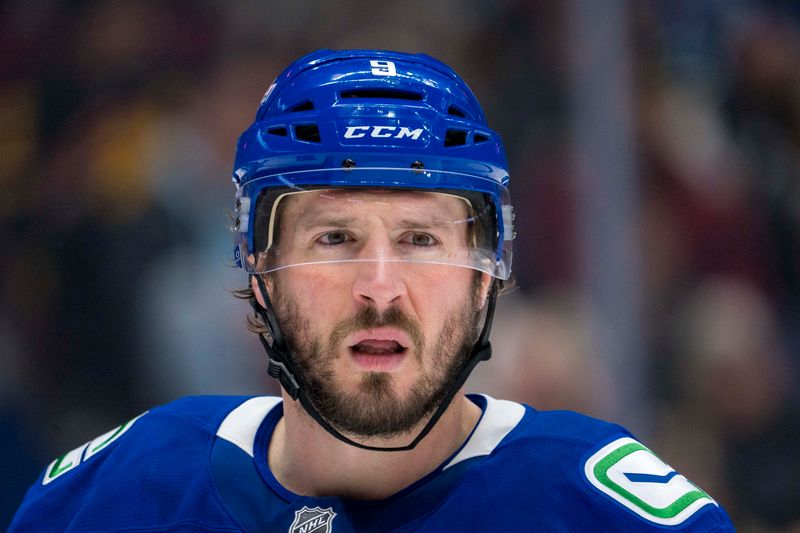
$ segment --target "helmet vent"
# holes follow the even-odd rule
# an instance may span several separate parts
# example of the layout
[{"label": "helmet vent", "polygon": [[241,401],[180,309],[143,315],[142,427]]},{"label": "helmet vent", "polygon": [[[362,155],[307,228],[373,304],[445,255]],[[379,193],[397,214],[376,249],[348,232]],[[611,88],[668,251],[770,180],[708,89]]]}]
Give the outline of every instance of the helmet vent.
[{"label": "helmet vent", "polygon": [[475,132],[474,137],[474,144],[477,144],[489,141],[490,137],[486,134],[485,133]]},{"label": "helmet vent", "polygon": [[290,108],[289,112],[298,112],[307,111],[315,109],[313,102],[311,100],[307,100],[294,105]]},{"label": "helmet vent", "polygon": [[444,147],[448,147],[461,146],[466,145],[467,137],[467,132],[462,130],[448,129],[446,132],[444,143]]},{"label": "helmet vent", "polygon": [[464,111],[455,106],[450,106],[448,109],[448,115],[459,116],[457,117],[467,118],[467,116]]},{"label": "helmet vent", "polygon": [[317,125],[312,123],[313,124],[302,124],[294,125],[294,130],[296,139],[301,141],[317,143],[321,143],[321,139],[319,129]]},{"label": "helmet vent", "polygon": [[267,129],[267,133],[271,135],[283,136],[283,137],[287,136],[288,133],[286,127],[280,126],[276,126],[278,127],[271,127]]},{"label": "helmet vent", "polygon": [[423,99],[423,94],[416,92],[397,89],[381,88],[359,88],[341,91],[340,95],[342,99],[356,98],[373,99],[393,99],[400,100],[419,101]]}]

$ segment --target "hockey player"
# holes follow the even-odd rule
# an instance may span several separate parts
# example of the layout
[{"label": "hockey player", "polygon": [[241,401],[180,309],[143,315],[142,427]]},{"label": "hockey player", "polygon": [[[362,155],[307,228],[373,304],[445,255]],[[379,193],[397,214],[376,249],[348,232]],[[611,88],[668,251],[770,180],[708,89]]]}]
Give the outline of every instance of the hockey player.
[{"label": "hockey player", "polygon": [[248,294],[256,312],[250,327],[259,334],[269,357],[268,372],[281,381],[283,397],[196,397],[155,408],[61,456],[49,465],[26,496],[10,531],[258,531],[300,533],[415,531],[733,531],[726,514],[710,496],[667,465],[621,427],[569,412],[540,412],[531,407],[481,395],[464,395],[463,385],[474,365],[490,356],[488,338],[496,297],[510,277],[514,217],[509,199],[507,163],[500,138],[490,128],[471,90],[450,68],[428,56],[369,50],[315,52],[290,65],[269,88],[251,125],[239,139],[234,167],[236,263],[250,274]]}]

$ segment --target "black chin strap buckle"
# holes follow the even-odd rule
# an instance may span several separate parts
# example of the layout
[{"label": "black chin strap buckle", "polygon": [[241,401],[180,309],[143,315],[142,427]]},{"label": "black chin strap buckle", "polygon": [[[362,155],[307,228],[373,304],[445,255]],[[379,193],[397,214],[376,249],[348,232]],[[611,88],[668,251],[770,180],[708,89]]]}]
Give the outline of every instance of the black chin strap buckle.
[{"label": "black chin strap buckle", "polygon": [[292,373],[288,369],[284,363],[269,357],[268,360],[268,373],[272,378],[277,378],[283,387],[292,398],[293,400],[297,400],[300,387]]},{"label": "black chin strap buckle", "polygon": [[259,338],[268,356],[268,374],[272,377],[278,379],[282,386],[293,400],[297,400],[301,389],[289,362],[288,351],[286,346],[264,283],[262,277],[256,276],[257,283],[265,303],[265,307],[261,307],[254,296],[251,300],[251,304],[257,317],[259,316],[269,331],[259,334]]},{"label": "black chin strap buckle", "polygon": [[476,349],[474,356],[479,361],[487,361],[491,358],[492,352],[492,348],[490,343],[487,341],[480,346],[480,347]]}]

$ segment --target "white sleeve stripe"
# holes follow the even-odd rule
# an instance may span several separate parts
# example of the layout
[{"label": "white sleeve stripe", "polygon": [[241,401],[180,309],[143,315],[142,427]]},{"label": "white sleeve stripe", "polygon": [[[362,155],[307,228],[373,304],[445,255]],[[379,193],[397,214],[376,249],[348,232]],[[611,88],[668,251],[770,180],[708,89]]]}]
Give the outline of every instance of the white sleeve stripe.
[{"label": "white sleeve stripe", "polygon": [[525,412],[525,407],[518,403],[505,400],[497,400],[489,396],[483,395],[486,400],[486,407],[483,416],[468,442],[458,453],[443,469],[446,469],[462,461],[472,458],[490,454],[508,434],[516,427],[523,417]]},{"label": "white sleeve stripe", "polygon": [[216,435],[234,444],[253,457],[254,441],[257,431],[264,418],[271,409],[281,402],[281,398],[268,396],[250,398],[228,414],[221,424]]}]

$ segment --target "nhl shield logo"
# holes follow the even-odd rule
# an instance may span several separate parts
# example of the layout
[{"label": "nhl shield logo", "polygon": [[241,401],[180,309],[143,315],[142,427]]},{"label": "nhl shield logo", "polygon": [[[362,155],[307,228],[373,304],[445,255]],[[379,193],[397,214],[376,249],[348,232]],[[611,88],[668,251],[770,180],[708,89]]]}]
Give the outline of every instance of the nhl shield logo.
[{"label": "nhl shield logo", "polygon": [[295,518],[289,529],[289,533],[333,533],[332,522],[336,514],[331,508],[323,509],[319,507],[309,508],[305,506],[302,509],[295,511]]}]

